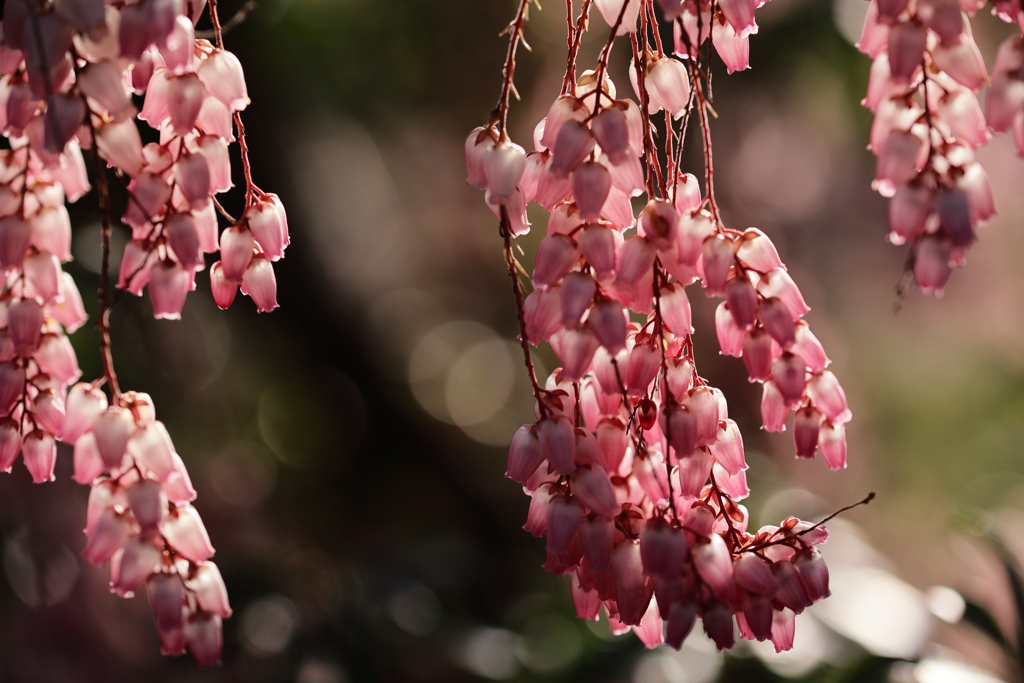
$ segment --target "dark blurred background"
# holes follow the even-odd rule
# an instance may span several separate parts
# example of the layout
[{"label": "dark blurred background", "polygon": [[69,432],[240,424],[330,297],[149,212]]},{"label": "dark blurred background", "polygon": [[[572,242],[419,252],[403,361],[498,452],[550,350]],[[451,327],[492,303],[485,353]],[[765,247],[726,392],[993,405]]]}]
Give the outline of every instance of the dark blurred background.
[{"label": "dark blurred background", "polygon": [[[759,432],[759,390],[746,382],[742,362],[717,356],[710,301],[693,291],[700,373],[725,391],[747,444],[753,526],[777,522],[790,513],[816,519],[875,490],[879,499],[830,524],[833,535],[824,551],[832,569],[834,595],[798,619],[796,648],[786,655],[746,643],[724,657],[698,632],[680,651],[644,651],[634,636],[612,637],[606,624],[575,620],[565,580],[542,571],[543,542],[521,531],[529,499],[504,474],[507,441],[518,425],[531,419],[531,401],[514,340],[516,325],[495,222],[478,192],[464,184],[462,140],[495,106],[506,40],[497,35],[516,10],[513,0],[263,0],[225,40],[244,63],[253,104],[244,112],[257,184],[283,196],[294,242],[276,268],[281,309],[259,317],[246,297],[222,314],[212,303],[205,274],[178,322],[153,321],[148,301],[125,297],[113,311],[114,351],[122,387],[150,392],[191,473],[236,615],[225,623],[224,665],[200,671],[189,658],[163,659],[145,596],[123,601],[107,593],[107,572],[80,559],[87,490],[70,482],[71,450],[61,450],[55,483],[32,487],[23,466],[0,478],[0,681],[211,681],[327,683],[503,680],[668,683],[724,681],[896,681],[990,683],[1017,677],[1014,664],[980,627],[955,622],[963,614],[1013,637],[1016,619],[1006,572],[993,551],[992,534],[1024,553],[1024,318],[1022,165],[1007,139],[995,139],[981,154],[992,179],[999,213],[939,301],[912,295],[896,316],[892,296],[906,253],[886,243],[886,205],[869,187],[875,160],[865,149],[871,116],[860,107],[870,62],[853,48],[867,5],[861,0],[774,0],[757,12],[761,30],[751,41],[752,70],[727,77],[716,69],[714,134],[719,197],[731,228],[760,227],[771,235],[813,310],[808,319],[828,350],[854,410],[848,471],[829,473],[822,462],[794,462],[790,436]],[[512,106],[512,138],[529,148],[533,128],[557,93],[564,65],[564,4],[532,11],[515,83],[524,100]],[[99,260],[98,215],[91,195],[75,206],[74,273],[93,312]],[[996,48],[1012,29],[985,15],[975,19],[975,33],[990,68]],[[95,329],[87,327],[72,336],[87,380],[99,374]],[[608,30],[596,13],[579,62],[591,66]],[[610,75],[627,96],[626,51],[617,43]],[[522,240],[528,255],[543,234],[545,217],[531,208],[535,231]],[[700,174],[696,139],[689,142],[687,169]],[[544,349],[538,356],[547,373],[556,360]],[[223,0],[225,18],[242,2]]]}]

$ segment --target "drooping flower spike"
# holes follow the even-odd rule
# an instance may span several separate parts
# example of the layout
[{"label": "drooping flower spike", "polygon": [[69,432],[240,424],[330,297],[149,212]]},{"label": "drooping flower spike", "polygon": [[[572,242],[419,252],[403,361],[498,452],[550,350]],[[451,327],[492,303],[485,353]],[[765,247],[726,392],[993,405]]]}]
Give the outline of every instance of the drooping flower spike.
[{"label": "drooping flower spike", "polygon": [[[852,416],[826,353],[803,317],[810,310],[768,236],[755,228],[732,230],[723,223],[714,196],[701,44],[709,39],[731,71],[747,67],[747,40],[757,30],[753,2],[658,2],[663,18],[676,24],[676,55],[664,54],[651,2],[620,0],[594,3],[611,29],[597,66],[574,80],[574,53],[561,92],[536,130],[533,151],[526,154],[509,140],[503,123],[527,2],[523,1],[514,23],[499,115],[466,140],[468,183],[486,191],[486,200],[500,220],[520,320],[524,357],[534,387],[536,423],[520,426],[509,448],[507,474],[531,497],[525,530],[546,540],[546,570],[571,577],[571,594],[579,618],[597,619],[602,607],[616,632],[632,629],[648,648],[666,642],[678,649],[700,616],[705,630],[721,650],[734,646],[734,623],[744,639],[772,640],[777,650],[792,648],[795,614],[828,595],[828,572],[815,546],[827,540],[826,528],[788,517],[780,526],[748,530],[748,513],[740,502],[749,494],[742,434],[729,416],[726,398],[696,372],[689,287],[699,281],[706,295],[723,299],[715,316],[720,353],[742,358],[752,382],[763,383],[763,428],[781,432],[792,411],[796,457],[813,458],[818,450],[831,470],[846,467],[845,425]],[[511,240],[531,228],[522,216],[531,200],[550,212],[547,234],[538,245],[529,293],[523,296]],[[682,140],[690,118],[698,118],[704,139],[706,196],[702,199],[697,178],[678,169],[674,141]],[[624,34],[633,48],[630,74],[637,99],[619,98],[606,70],[613,45]],[[528,347],[547,341],[562,364],[542,384],[534,375]],[[672,134],[654,137],[652,118],[662,110]],[[630,199],[646,195],[646,207],[635,216]]]}]

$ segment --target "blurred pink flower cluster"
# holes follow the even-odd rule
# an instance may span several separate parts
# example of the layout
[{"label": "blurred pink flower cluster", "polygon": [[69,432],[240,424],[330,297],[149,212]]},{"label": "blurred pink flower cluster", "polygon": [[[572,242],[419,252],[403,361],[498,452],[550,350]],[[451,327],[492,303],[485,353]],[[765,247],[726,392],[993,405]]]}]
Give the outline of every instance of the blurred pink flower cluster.
[{"label": "blurred pink flower cluster", "polygon": [[[513,23],[503,99],[489,125],[473,130],[465,144],[469,183],[485,191],[486,203],[500,220],[519,314],[525,360],[534,385],[537,423],[523,425],[512,438],[507,473],[532,497],[525,530],[547,539],[546,570],[571,575],[574,604],[581,619],[596,619],[602,605],[616,633],[633,629],[648,648],[666,642],[678,649],[700,615],[704,629],[721,649],[733,647],[733,619],[744,638],[773,641],[778,651],[792,647],[795,614],[828,594],[828,571],[815,545],[827,540],[826,528],[790,518],[778,526],[748,532],[746,464],[742,437],[722,393],[699,375],[694,364],[691,311],[686,288],[699,280],[707,297],[723,297],[715,317],[720,353],[743,358],[751,381],[763,384],[763,427],[782,432],[792,411],[795,455],[812,459],[818,450],[831,470],[846,467],[845,425],[852,415],[824,350],[802,317],[810,310],[767,235],[755,228],[739,231],[726,228],[714,199],[709,123],[701,73],[706,58],[700,47],[708,37],[731,70],[746,68],[746,38],[756,30],[753,1],[705,3],[659,2],[665,18],[675,23],[678,56],[665,55],[658,38],[657,16],[650,0],[594,2],[612,29],[596,69],[575,76],[575,52],[590,4],[586,1],[577,24],[568,21],[570,60],[562,92],[535,130],[531,153],[509,140],[504,126],[508,91],[526,3]],[[547,234],[537,247],[529,295],[522,297],[510,240],[530,230],[525,207],[531,200],[548,211]],[[706,196],[702,198],[697,178],[678,169],[672,140],[682,140],[691,114],[698,116],[705,143]],[[606,68],[615,37],[628,34],[634,51],[630,71],[638,101],[617,97]],[[548,341],[562,364],[541,387],[534,376],[528,345]],[[646,195],[646,206],[635,217],[631,199]],[[664,128],[657,129],[652,117],[664,111]]]},{"label": "blurred pink flower cluster", "polygon": [[[201,665],[220,660],[221,620],[231,612],[207,533],[192,502],[197,495],[148,394],[120,391],[113,368],[108,321],[110,302],[106,282],[110,252],[110,166],[125,183],[129,203],[122,219],[133,231],[121,260],[118,286],[138,296],[147,285],[156,318],[177,319],[206,254],[220,252],[222,258],[211,267],[211,287],[218,306],[228,307],[240,286],[262,312],[277,307],[273,261],[280,259],[289,240],[285,210],[276,195],[263,193],[253,184],[239,111],[250,103],[240,63],[222,47],[215,6],[209,10],[219,45],[195,37],[194,25],[206,10],[206,1],[146,0],[130,3],[95,0],[10,0],[4,4],[0,58],[0,127],[11,149],[0,153],[0,264],[5,278],[0,307],[0,469],[9,470],[20,452],[35,483],[53,480],[57,439],[74,446],[74,480],[91,485],[84,556],[97,566],[110,562],[112,591],[127,597],[146,586],[166,654],[181,654],[187,646]],[[64,201],[75,201],[91,190],[82,149],[93,155],[104,223],[100,331],[105,376],[89,384],[72,384],[82,375],[67,336],[88,321],[76,283],[60,266],[71,258],[71,227]],[[238,133],[246,182],[244,214],[232,219],[214,198],[233,187],[229,146]],[[143,145],[138,119],[158,131],[159,141]],[[219,232],[218,211],[232,224]],[[140,113],[132,95],[146,95]]]},{"label": "blurred pink flower cluster", "polygon": [[[1020,35],[1008,38],[1001,46],[990,78],[972,34],[970,16],[987,4],[985,0],[872,0],[858,48],[874,59],[864,105],[875,113],[869,148],[879,157],[874,188],[890,200],[890,241],[894,244],[912,244],[911,268],[918,290],[940,296],[953,268],[964,264],[965,252],[977,239],[976,229],[996,215],[988,175],[975,158],[975,151],[991,139],[991,131],[1004,132],[1012,128],[1018,151],[1024,157],[1024,44]],[[995,1],[995,13],[1007,22],[1023,20],[1018,0]],[[986,112],[982,110],[976,93],[989,83]]]}]

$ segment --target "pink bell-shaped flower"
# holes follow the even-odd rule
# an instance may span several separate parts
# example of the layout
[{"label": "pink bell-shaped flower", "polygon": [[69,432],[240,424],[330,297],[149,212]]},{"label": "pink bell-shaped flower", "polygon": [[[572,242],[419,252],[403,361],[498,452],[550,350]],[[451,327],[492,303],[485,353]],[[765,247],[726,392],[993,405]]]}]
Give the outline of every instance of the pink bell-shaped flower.
[{"label": "pink bell-shaped flower", "polygon": [[22,438],[19,429],[18,423],[9,418],[0,418],[0,471],[10,472],[14,462],[22,447]]},{"label": "pink bell-shaped flower", "polygon": [[174,470],[174,463],[172,457],[174,447],[164,425],[158,421],[154,421],[144,427],[137,429],[126,443],[127,452],[135,461],[137,465],[152,473],[161,481],[166,480]]},{"label": "pink bell-shaped flower", "polygon": [[255,255],[243,276],[241,286],[242,293],[250,296],[255,304],[258,312],[263,313],[269,312],[278,307],[276,294],[277,290],[276,279],[272,264],[262,255]]},{"label": "pink bell-shaped flower", "polygon": [[721,57],[729,74],[744,70],[749,69],[749,36],[737,33],[729,22],[715,20],[712,22],[711,35],[715,50]]},{"label": "pink bell-shaped flower", "polygon": [[43,308],[34,299],[19,299],[12,302],[7,309],[7,320],[8,332],[18,355],[25,358],[33,355],[38,347],[44,320]]},{"label": "pink bell-shaped flower", "polygon": [[240,283],[244,274],[252,259],[255,240],[251,231],[239,226],[232,226],[222,232],[220,241],[221,261],[224,277],[229,281]]},{"label": "pink bell-shaped flower", "polygon": [[791,352],[800,356],[804,359],[809,369],[813,372],[819,372],[830,364],[830,360],[827,356],[820,342],[812,332],[807,324],[801,321],[795,325],[795,341],[790,348]]},{"label": "pink bell-shaped flower", "polygon": [[97,131],[95,140],[99,153],[109,164],[118,168],[130,176],[135,176],[139,174],[145,164],[140,136],[134,122],[130,120],[119,122],[110,122],[101,124]]},{"label": "pink bell-shaped flower", "polygon": [[557,496],[551,499],[547,509],[547,548],[550,552],[557,553],[563,552],[568,548],[571,541],[575,535],[580,524],[582,512],[579,504],[573,499],[563,496]]},{"label": "pink bell-shaped flower", "polygon": [[677,283],[671,283],[661,289],[660,306],[662,316],[669,329],[678,336],[687,335],[693,332],[690,303],[684,288]]},{"label": "pink bell-shaped flower", "polygon": [[698,543],[693,546],[691,551],[695,570],[716,595],[722,595],[733,586],[733,565],[728,548],[722,538],[717,533],[711,533],[707,543]]},{"label": "pink bell-shaped flower", "polygon": [[189,649],[199,666],[211,666],[219,663],[222,644],[222,621],[220,616],[202,612],[198,612],[188,617],[183,628]]},{"label": "pink bell-shaped flower", "polygon": [[516,144],[507,142],[496,145],[484,159],[484,169],[487,180],[490,196],[495,204],[507,204],[523,176],[526,164],[526,157],[523,148]]},{"label": "pink bell-shaped flower", "polygon": [[651,243],[639,236],[634,236],[625,240],[619,253],[617,268],[617,282],[634,285],[650,272],[656,257],[656,250]]},{"label": "pink bell-shaped flower", "polygon": [[727,303],[723,302],[717,307],[715,316],[716,332],[720,348],[720,352],[724,355],[737,357],[742,356],[745,333],[736,323],[735,318],[732,314]]},{"label": "pink bell-shaped flower", "polygon": [[764,381],[761,409],[764,430],[771,432],[781,432],[785,430],[785,424],[791,409],[773,380]]},{"label": "pink bell-shaped flower", "polygon": [[574,496],[585,506],[599,517],[610,518],[620,512],[620,507],[616,500],[615,494],[607,473],[599,467],[586,466],[577,469],[570,480],[570,488]]},{"label": "pink bell-shaped flower", "polygon": [[827,370],[812,377],[807,384],[807,395],[814,403],[817,408],[831,421],[835,423],[844,423],[852,420],[852,414],[849,409],[844,391],[833,373]]},{"label": "pink bell-shaped flower", "polygon": [[702,622],[705,632],[715,643],[718,650],[724,650],[732,648],[735,643],[733,616],[733,612],[731,607],[722,602],[715,601],[703,611]]},{"label": "pink bell-shaped flower", "polygon": [[579,381],[590,370],[594,354],[601,343],[586,324],[578,330],[565,330],[559,333],[560,338],[557,343],[552,340],[557,355],[562,362],[563,367],[562,372],[565,379],[572,382]]},{"label": "pink bell-shaped flower", "polygon": [[895,24],[889,31],[888,46],[890,69],[893,81],[904,83],[908,81],[921,64],[927,42],[927,31],[924,26],[914,21]]},{"label": "pink bell-shaped flower", "polygon": [[178,189],[193,209],[199,209],[208,202],[211,191],[211,175],[208,161],[202,153],[195,154],[182,154],[174,166],[174,178]]},{"label": "pink bell-shaped flower", "polygon": [[591,305],[596,289],[596,284],[591,276],[582,272],[572,272],[565,277],[560,288],[562,323],[567,329],[576,329],[584,313]]},{"label": "pink bell-shaped flower", "polygon": [[250,102],[241,64],[233,53],[224,50],[216,49],[200,64],[197,74],[208,92],[234,112],[243,110]]},{"label": "pink bell-shaped flower", "polygon": [[215,301],[220,309],[227,309],[231,305],[238,291],[238,283],[230,281],[224,275],[220,260],[211,267],[210,274],[211,290]]},{"label": "pink bell-shaped flower", "polygon": [[800,356],[789,353],[785,353],[777,358],[772,366],[772,379],[788,406],[792,406],[798,402],[803,395],[806,384],[806,363]]},{"label": "pink bell-shaped flower", "polygon": [[[49,208],[44,208],[30,219],[30,243],[39,250],[54,253],[62,263],[71,259],[70,251],[71,231],[69,214],[64,206]],[[4,222],[0,220],[0,249],[2,249],[5,239],[2,233],[6,231]],[[0,250],[0,265],[5,257]]]},{"label": "pink bell-shaped flower", "polygon": [[166,495],[158,482],[144,479],[128,488],[127,493],[130,509],[136,521],[144,531],[156,529],[163,521],[167,513],[168,504]]},{"label": "pink bell-shaped flower", "polygon": [[782,605],[792,610],[799,615],[805,608],[810,606],[812,602],[804,588],[796,569],[791,562],[783,561],[773,567],[773,573],[779,585],[779,589],[775,595],[775,600]]},{"label": "pink bell-shaped flower", "polygon": [[754,16],[754,11],[758,5],[757,0],[725,0],[719,3],[725,18],[739,36],[744,37],[752,33],[756,33],[757,29]]},{"label": "pink bell-shaped flower", "polygon": [[15,401],[21,397],[25,388],[25,370],[10,362],[5,362],[0,365],[0,412],[9,413],[14,406]]},{"label": "pink bell-shaped flower", "polygon": [[254,238],[259,244],[267,258],[271,261],[276,261],[283,257],[285,248],[289,243],[289,237],[287,219],[284,207],[277,195],[269,194],[252,206],[246,213],[248,224]]},{"label": "pink bell-shaped flower", "polygon": [[642,343],[634,346],[629,355],[629,359],[624,378],[626,389],[630,396],[640,397],[645,395],[651,383],[657,375],[661,360],[661,352],[653,343]]},{"label": "pink bell-shaped flower", "polygon": [[776,269],[766,273],[757,286],[757,292],[761,297],[768,299],[775,297],[784,303],[794,322],[810,311],[799,289],[785,269]]},{"label": "pink bell-shaped flower", "polygon": [[797,411],[794,421],[794,438],[796,449],[796,457],[810,459],[814,457],[814,453],[817,446],[822,420],[821,414],[810,405]]},{"label": "pink bell-shaped flower", "polygon": [[91,432],[79,437],[74,443],[73,465],[74,469],[73,478],[78,484],[89,485],[102,475],[105,468],[103,461],[99,453],[95,437]]},{"label": "pink bell-shaped flower", "polygon": [[932,209],[934,198],[932,191],[922,183],[903,183],[896,188],[892,199],[889,204],[889,214],[890,230],[888,238],[891,243],[898,246],[915,239],[924,228],[925,222]]},{"label": "pink bell-shaped flower", "polygon": [[571,182],[574,197],[582,219],[589,221],[596,221],[600,214],[611,189],[611,175],[605,166],[597,162],[586,162],[576,167],[572,174]]},{"label": "pink bell-shaped flower", "polygon": [[190,505],[182,505],[167,515],[160,527],[161,532],[169,545],[184,557],[196,563],[209,559],[214,553],[208,534],[195,508]]},{"label": "pink bell-shaped flower", "polygon": [[666,110],[675,118],[679,118],[688,110],[690,99],[690,88],[689,73],[683,63],[669,57],[663,57],[654,61],[648,68],[646,83],[652,105]]},{"label": "pink bell-shaped flower", "polygon": [[185,604],[185,594],[183,581],[178,574],[157,572],[151,575],[146,583],[149,600],[154,613],[158,629],[161,633],[181,629],[183,621],[182,617]]},{"label": "pink bell-shaped flower", "polygon": [[572,423],[566,416],[556,416],[541,420],[537,427],[537,435],[542,454],[557,475],[567,474],[575,469],[575,437]]},{"label": "pink bell-shaped flower", "polygon": [[183,268],[187,270],[195,269],[203,264],[198,233],[193,219],[189,213],[175,213],[164,221],[164,233],[175,256]]},{"label": "pink bell-shaped flower", "polygon": [[924,142],[917,136],[910,132],[898,131],[893,131],[887,137],[879,155],[876,174],[877,188],[880,194],[887,197],[892,197],[898,185],[914,178],[917,173],[917,161]]},{"label": "pink bell-shaped flower", "polygon": [[25,258],[23,264],[24,272],[33,293],[47,304],[57,298],[60,292],[60,277],[61,271],[60,264],[56,256],[49,252],[41,251]]},{"label": "pink bell-shaped flower", "polygon": [[579,254],[571,239],[564,235],[555,234],[545,237],[538,246],[533,274],[533,282],[538,288],[543,289],[554,285],[566,275],[579,258]]},{"label": "pink bell-shaped flower", "polygon": [[53,472],[56,459],[56,445],[53,435],[47,432],[38,429],[33,431],[25,437],[22,447],[24,461],[34,483],[41,483],[54,480]]},{"label": "pink bell-shaped flower", "polygon": [[98,517],[91,531],[87,531],[89,537],[88,542],[82,554],[92,564],[100,566],[107,562],[127,542],[131,529],[129,521],[122,514],[118,514],[112,506],[103,511]]},{"label": "pink bell-shaped flower", "polygon": [[611,561],[612,552],[614,545],[615,525],[610,519],[597,517],[584,517],[578,528],[578,535],[589,569],[599,571],[607,569]]},{"label": "pink bell-shaped flower", "polygon": [[175,76],[168,79],[166,95],[168,111],[172,128],[177,135],[185,135],[191,132],[195,126],[206,94],[206,90],[199,78],[194,74],[186,74],[179,76]]},{"label": "pink bell-shaped flower", "polygon": [[56,93],[47,98],[47,106],[44,116],[44,148],[51,153],[58,154],[62,152],[67,144],[75,134],[85,118],[85,104],[81,97]]},{"label": "pink bell-shaped flower", "polygon": [[829,582],[829,572],[824,560],[818,550],[812,548],[798,554],[794,564],[802,584],[809,598],[814,602],[829,597],[831,593],[828,586]]},{"label": "pink bell-shaped flower", "polygon": [[32,402],[30,409],[34,416],[38,425],[51,434],[59,437],[65,417],[64,399],[62,394],[52,389],[41,390]]},{"label": "pink bell-shaped flower", "polygon": [[569,120],[562,125],[559,131],[552,150],[552,157],[550,163],[550,169],[556,178],[563,178],[576,169],[594,150],[595,142],[593,134],[587,126],[575,120]]},{"label": "pink bell-shaped flower", "polygon": [[818,446],[827,465],[833,471],[846,468],[847,447],[844,424],[832,424],[826,420],[822,423],[818,439]]},{"label": "pink bell-shaped flower", "polygon": [[745,461],[742,437],[736,423],[732,420],[724,420],[718,428],[717,440],[709,446],[711,453],[717,462],[731,475],[736,475],[748,468]]},{"label": "pink bell-shaped flower", "polygon": [[187,579],[186,585],[195,595],[200,607],[207,612],[226,618],[232,615],[227,593],[220,571],[214,563],[208,561],[198,563],[191,577]]},{"label": "pink bell-shaped flower", "polygon": [[96,439],[97,447],[107,469],[114,469],[120,467],[125,454],[128,441],[131,436],[136,430],[135,420],[129,411],[119,406],[110,406],[93,421],[93,433]]},{"label": "pink bell-shaped flower", "polygon": [[747,591],[759,595],[772,596],[778,589],[778,584],[765,560],[753,553],[742,553],[734,564],[734,578],[737,585]]},{"label": "pink bell-shaped flower", "polygon": [[614,275],[616,266],[616,233],[612,229],[599,225],[589,225],[578,233],[578,244],[581,252],[593,269],[596,278],[600,281],[606,281]]},{"label": "pink bell-shaped flower", "polygon": [[140,588],[144,585],[149,576],[157,570],[161,559],[161,552],[152,542],[136,537],[128,539],[118,557],[113,557],[111,565],[111,589],[122,597],[130,597]]},{"label": "pink bell-shaped flower", "polygon": [[686,402],[690,411],[694,413],[696,420],[696,442],[699,447],[713,443],[718,438],[719,422],[722,417],[719,404],[718,397],[712,389],[706,386],[694,388]]},{"label": "pink bell-shaped flower", "polygon": [[544,460],[544,454],[541,448],[536,429],[534,425],[522,425],[513,436],[509,449],[508,462],[506,476],[523,485],[537,469]]},{"label": "pink bell-shaped flower", "polygon": [[180,264],[168,259],[160,262],[153,266],[150,274],[149,289],[150,298],[153,304],[154,318],[159,319],[178,320],[190,287],[190,275]]},{"label": "pink bell-shaped flower", "polygon": [[776,297],[761,300],[758,307],[758,317],[766,332],[783,348],[789,348],[795,341],[796,337],[792,314],[784,302]]},{"label": "pink bell-shaped flower", "polygon": [[686,535],[680,530],[659,522],[655,522],[647,525],[641,533],[639,544],[644,574],[669,578],[674,578],[679,576],[687,556],[687,545]]},{"label": "pink bell-shaped flower", "polygon": [[26,254],[32,238],[32,228],[30,224],[14,216],[8,216],[0,219],[0,268],[6,271],[10,271],[19,267]]}]

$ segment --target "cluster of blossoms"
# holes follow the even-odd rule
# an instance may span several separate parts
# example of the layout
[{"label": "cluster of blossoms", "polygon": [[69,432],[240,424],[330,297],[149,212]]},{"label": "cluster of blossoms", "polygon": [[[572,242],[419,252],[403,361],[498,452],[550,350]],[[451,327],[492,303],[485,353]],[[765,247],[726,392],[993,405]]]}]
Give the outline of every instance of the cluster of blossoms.
[{"label": "cluster of blossoms", "polygon": [[[715,315],[720,352],[743,359],[752,382],[763,383],[762,417],[765,430],[782,431],[792,411],[796,457],[813,458],[818,449],[831,469],[846,467],[845,425],[852,415],[825,352],[803,318],[809,309],[767,235],[754,228],[739,232],[725,228],[713,195],[709,128],[700,66],[701,46],[711,32],[714,47],[733,68],[746,68],[746,37],[755,30],[752,2],[705,3],[698,18],[696,3],[659,2],[685,51],[680,59],[663,53],[651,1],[595,2],[613,29],[596,69],[574,77],[575,52],[590,3],[585,3],[576,28],[569,22],[570,65],[560,94],[536,129],[531,153],[508,140],[504,125],[515,50],[527,3],[521,4],[506,65],[504,98],[490,124],[473,131],[465,143],[469,183],[486,191],[486,202],[500,220],[519,314],[522,344],[536,399],[536,423],[521,426],[511,441],[507,474],[532,497],[525,530],[547,539],[546,570],[571,575],[573,600],[580,618],[596,619],[602,605],[616,632],[633,629],[648,648],[666,642],[678,649],[700,615],[704,629],[721,649],[732,647],[734,618],[744,639],[772,640],[779,651],[792,647],[795,614],[828,594],[828,570],[814,546],[827,540],[826,528],[790,517],[779,526],[747,532],[748,512],[739,502],[749,494],[742,437],[722,393],[697,374],[694,362],[691,311],[686,287],[699,280],[707,297],[724,297]],[[551,213],[536,253],[531,293],[523,298],[511,248],[512,238],[529,231],[525,208],[532,200]],[[703,199],[696,178],[677,169],[671,140],[681,140],[692,111],[699,115],[705,142],[707,194]],[[633,50],[631,72],[638,101],[617,98],[606,70],[612,43],[620,34],[630,34]],[[541,387],[534,376],[528,345],[549,342],[562,364]],[[654,146],[655,128],[651,116],[665,110],[663,157]],[[629,200],[647,194],[648,202],[637,218]]]},{"label": "cluster of blossoms", "polygon": [[[1000,48],[990,80],[972,33],[969,17],[985,5],[986,0],[872,0],[858,48],[874,59],[865,106],[875,113],[869,148],[878,156],[875,190],[891,200],[889,208],[890,241],[895,244],[911,243],[912,274],[919,291],[940,295],[953,269],[963,264],[965,252],[976,240],[976,229],[996,215],[988,175],[975,159],[975,151],[991,139],[990,129],[1000,133],[1013,128],[1018,151],[1024,157],[1024,41],[1020,35],[1008,38]],[[995,2],[995,13],[1010,23],[1022,17],[1018,0]],[[977,96],[979,89],[989,82],[987,112],[983,112]]]},{"label": "cluster of blossoms", "polygon": [[[0,467],[8,472],[20,453],[35,483],[52,480],[59,440],[74,446],[74,480],[91,486],[84,556],[95,565],[110,563],[112,591],[127,597],[145,586],[150,596],[165,654],[181,654],[187,646],[201,665],[219,661],[222,619],[231,613],[220,572],[209,560],[214,550],[192,501],[197,495],[148,394],[120,391],[112,363],[108,323],[110,301],[106,293],[110,227],[107,165],[125,182],[129,201],[123,220],[133,231],[121,260],[119,287],[139,296],[147,285],[156,318],[176,319],[208,253],[220,252],[221,260],[211,266],[211,289],[220,308],[230,306],[240,286],[262,312],[276,308],[276,284],[271,263],[281,258],[289,237],[282,202],[253,185],[239,112],[249,103],[241,67],[235,55],[195,36],[194,26],[206,8],[206,1],[148,0],[132,3],[97,0],[9,0],[4,5],[0,54],[0,127],[11,148],[0,154],[0,264],[5,278],[0,305]],[[87,321],[78,288],[60,265],[70,259],[71,227],[64,200],[74,202],[91,190],[82,149],[94,156],[104,229],[100,332],[105,372],[96,382],[73,384],[82,375],[67,336]],[[246,180],[245,212],[235,221],[213,198],[232,187],[229,146],[238,131]],[[136,119],[144,120],[159,133],[159,141],[143,145]],[[218,210],[232,223],[220,233]],[[213,7],[209,11],[219,40],[219,20]],[[132,96],[146,94],[140,113]]]}]

